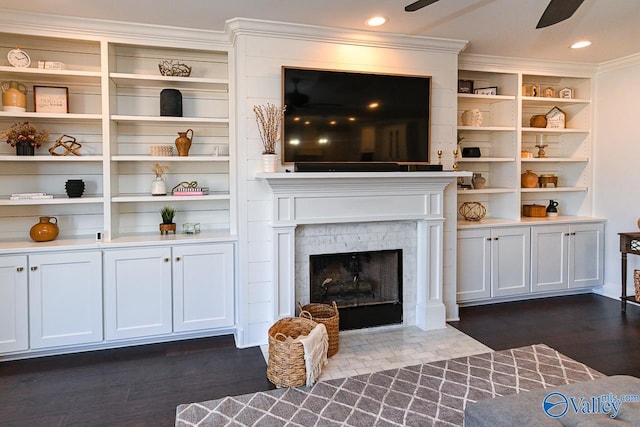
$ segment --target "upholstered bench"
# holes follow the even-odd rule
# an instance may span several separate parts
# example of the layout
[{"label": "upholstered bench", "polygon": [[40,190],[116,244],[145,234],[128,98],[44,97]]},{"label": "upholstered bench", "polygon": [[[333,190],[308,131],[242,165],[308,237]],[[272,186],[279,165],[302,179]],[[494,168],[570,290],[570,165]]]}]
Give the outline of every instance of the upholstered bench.
[{"label": "upholstered bench", "polygon": [[[617,416],[613,420],[607,413],[587,414],[580,412],[584,409],[590,411],[593,407],[597,413],[603,408],[603,396],[640,395],[640,379],[629,376],[612,376],[584,382],[538,390],[484,400],[469,404],[464,413],[464,427],[534,426],[538,427],[555,426],[640,426],[640,401],[620,403]],[[546,399],[547,411],[558,418],[547,415],[542,403],[550,393],[556,393]],[[578,414],[574,408],[578,407]]]}]

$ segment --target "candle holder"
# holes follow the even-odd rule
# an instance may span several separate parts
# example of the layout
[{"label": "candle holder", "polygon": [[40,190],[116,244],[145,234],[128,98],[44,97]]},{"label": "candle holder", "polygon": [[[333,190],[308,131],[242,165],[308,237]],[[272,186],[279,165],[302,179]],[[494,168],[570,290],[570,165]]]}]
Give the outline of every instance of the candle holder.
[{"label": "candle holder", "polygon": [[437,150],[438,160],[438,164],[441,165],[442,165],[442,160],[443,150]]},{"label": "candle holder", "polygon": [[459,151],[460,150],[456,149],[454,151],[453,149],[454,162],[452,167],[454,171],[457,171],[458,169],[457,156],[458,158]]}]

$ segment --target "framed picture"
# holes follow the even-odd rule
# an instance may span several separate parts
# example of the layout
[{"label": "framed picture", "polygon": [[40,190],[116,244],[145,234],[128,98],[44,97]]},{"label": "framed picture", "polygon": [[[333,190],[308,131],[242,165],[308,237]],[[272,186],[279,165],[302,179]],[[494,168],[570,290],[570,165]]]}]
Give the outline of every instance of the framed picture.
[{"label": "framed picture", "polygon": [[38,86],[34,86],[34,104],[35,112],[50,113],[69,113],[68,91],[68,87]]},{"label": "framed picture", "polygon": [[469,94],[473,93],[473,87],[474,85],[472,80],[458,80],[458,93],[465,93]]},{"label": "framed picture", "polygon": [[497,87],[487,87],[483,88],[480,88],[474,89],[473,93],[475,94],[482,95],[497,95]]}]

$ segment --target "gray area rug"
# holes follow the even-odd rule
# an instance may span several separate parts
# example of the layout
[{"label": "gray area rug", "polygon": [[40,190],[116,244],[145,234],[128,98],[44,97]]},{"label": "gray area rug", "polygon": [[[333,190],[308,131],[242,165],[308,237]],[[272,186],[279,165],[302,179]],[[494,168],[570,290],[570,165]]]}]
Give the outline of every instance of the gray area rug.
[{"label": "gray area rug", "polygon": [[565,356],[546,345],[539,344],[519,348],[482,354],[344,378],[321,381],[310,387],[279,389],[177,406],[176,426],[431,426],[462,426],[464,409],[470,402],[555,386],[591,380],[605,376],[598,372]]}]

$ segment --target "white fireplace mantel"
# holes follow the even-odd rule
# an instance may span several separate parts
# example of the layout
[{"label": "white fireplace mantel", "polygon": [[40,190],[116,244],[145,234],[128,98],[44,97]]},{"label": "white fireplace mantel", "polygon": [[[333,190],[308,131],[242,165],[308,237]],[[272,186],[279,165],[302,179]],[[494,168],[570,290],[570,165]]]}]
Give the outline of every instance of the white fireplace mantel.
[{"label": "white fireplace mantel", "polygon": [[443,302],[443,255],[444,189],[459,177],[471,176],[470,172],[448,172],[396,172],[260,173],[255,177],[265,180],[272,189],[274,269],[275,297],[275,318],[295,316],[295,229],[297,225],[412,220],[417,222],[417,258],[416,284],[406,284],[416,287],[415,325],[425,330],[445,328],[446,311]]}]

